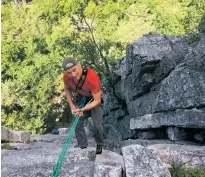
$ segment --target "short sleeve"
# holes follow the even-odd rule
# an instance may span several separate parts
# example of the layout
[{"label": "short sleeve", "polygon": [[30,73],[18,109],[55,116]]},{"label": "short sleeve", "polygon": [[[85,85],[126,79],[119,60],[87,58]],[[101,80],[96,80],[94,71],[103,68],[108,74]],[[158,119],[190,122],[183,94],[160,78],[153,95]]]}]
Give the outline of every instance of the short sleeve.
[{"label": "short sleeve", "polygon": [[68,74],[64,73],[63,78],[64,84],[67,85],[68,84],[68,80],[69,78]]},{"label": "short sleeve", "polygon": [[95,94],[101,91],[101,82],[99,76],[95,73],[96,74],[92,74],[91,81],[90,86],[91,84],[91,93],[94,94]]}]

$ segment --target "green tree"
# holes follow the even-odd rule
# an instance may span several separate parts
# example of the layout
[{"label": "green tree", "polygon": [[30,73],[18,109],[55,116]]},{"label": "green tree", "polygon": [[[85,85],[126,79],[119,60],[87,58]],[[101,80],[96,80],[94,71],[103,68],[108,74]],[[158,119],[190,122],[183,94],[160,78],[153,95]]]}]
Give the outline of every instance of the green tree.
[{"label": "green tree", "polygon": [[[164,34],[169,34],[180,35],[195,30],[201,17],[205,10],[205,1],[201,0],[99,0],[52,0],[14,1],[4,0],[2,3],[2,110],[2,124],[17,130],[23,129],[28,130],[33,133],[42,133],[49,130],[55,126],[55,117],[59,114],[60,104],[52,100],[62,94],[63,86],[61,64],[63,58],[69,56],[78,58],[81,62],[93,68],[102,76],[110,76],[110,82],[111,86],[115,84],[115,80],[112,72],[112,67],[117,61],[119,57],[125,55],[126,45],[146,33],[153,31],[157,31]],[[62,115],[64,120],[71,121],[68,107],[65,102],[62,109],[65,111]]]}]

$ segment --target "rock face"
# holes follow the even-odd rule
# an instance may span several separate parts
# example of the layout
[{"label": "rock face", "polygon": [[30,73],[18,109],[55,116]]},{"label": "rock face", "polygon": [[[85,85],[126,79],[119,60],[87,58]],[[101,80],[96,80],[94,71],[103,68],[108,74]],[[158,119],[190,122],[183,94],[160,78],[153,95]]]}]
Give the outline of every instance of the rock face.
[{"label": "rock face", "polygon": [[[170,176],[168,169],[172,163],[184,163],[189,166],[205,170],[205,147],[203,146],[188,145],[183,142],[175,142],[178,144],[173,144],[173,142],[166,140],[167,141],[159,140],[128,140],[118,145],[118,147],[122,153],[119,154],[105,149],[106,145],[103,149],[103,153],[100,155],[95,155],[95,146],[94,138],[88,136],[88,143],[89,147],[87,149],[73,148],[76,143],[76,138],[73,137],[62,164],[60,171],[59,176],[70,177],[82,176],[89,177],[103,177],[107,176],[114,177],[126,177],[130,176],[137,177],[143,176],[151,177]],[[17,143],[10,143],[16,150],[6,150],[2,149],[1,156],[1,177],[18,177],[26,176],[24,177],[37,176],[46,177],[51,174],[53,167],[57,160],[67,136],[63,134],[59,135],[54,135],[48,134],[46,135],[40,135],[32,137],[31,140],[36,140],[32,143],[27,144]]]},{"label": "rock face", "polygon": [[[205,138],[194,138],[193,137],[205,137],[205,61],[205,50],[204,16],[199,26],[199,33],[181,36],[161,35],[157,33],[152,33],[145,35],[139,39],[128,45],[126,52],[126,56],[121,58],[117,65],[112,69],[115,76],[115,93],[121,101],[118,101],[111,92],[107,93],[105,101],[105,119],[104,123],[107,128],[106,132],[109,136],[106,138],[122,140],[139,138],[146,139],[145,137],[160,138],[169,138],[171,140],[185,140],[190,139],[190,128],[193,134],[192,139],[200,139],[201,142],[205,143]],[[156,129],[163,131],[166,133],[161,137],[160,134],[155,132]],[[122,121],[124,126],[122,132]],[[150,135],[145,135],[145,132]],[[173,129],[174,131],[170,133]]]},{"label": "rock face", "polygon": [[[125,177],[125,170],[128,174],[130,166],[134,166],[136,163],[136,161],[130,162],[130,158],[136,159],[135,155],[143,154],[143,156],[137,156],[141,161],[137,163],[139,167],[142,166],[144,171],[150,171],[155,170],[154,174],[167,174],[164,176],[170,176],[168,169],[152,151],[144,147],[137,145],[133,146],[136,151],[136,153],[131,156],[130,151],[133,148],[128,147],[124,147],[123,155],[103,149],[103,153],[99,155],[95,155],[95,144],[93,144],[94,138],[89,138],[89,147],[85,149],[73,148],[76,143],[76,139],[74,137],[72,140],[62,164],[59,174],[59,176],[68,177],[74,177],[78,176],[83,177],[103,177],[107,176],[114,177]],[[26,176],[24,177],[37,176],[46,177],[50,175],[52,171],[53,167],[59,156],[62,150],[62,148],[67,136],[62,134],[63,135],[42,135],[36,136],[32,138],[35,142],[29,144],[15,143],[10,143],[17,150],[2,150],[1,154],[2,159],[1,174],[2,177],[7,177]],[[141,174],[141,168],[135,169],[135,174]],[[147,174],[148,177],[153,177],[152,173]],[[151,161],[150,165],[147,164]],[[126,162],[124,165],[124,161]]]},{"label": "rock face", "polygon": [[[29,144],[17,144],[13,143],[10,145],[15,146],[16,150],[2,150],[2,162],[1,175],[2,177],[31,176],[39,176],[44,177],[50,176],[54,165],[56,162],[62,150],[63,145],[66,139],[67,135],[44,135],[31,138],[36,141]],[[93,146],[86,149],[74,148],[77,139],[73,138],[70,146],[65,157],[60,171],[59,176],[70,177],[82,176],[89,177],[111,176],[122,177],[122,174],[124,167],[123,157],[116,153],[110,151],[104,150],[101,155],[96,157],[95,150],[95,144],[93,144],[94,139],[89,139],[89,145]]]},{"label": "rock face", "polygon": [[[100,155],[95,155],[95,145],[94,138],[89,137],[88,140],[89,147],[86,149],[74,148],[77,139],[73,138],[67,152],[60,170],[59,176],[70,177],[82,176],[89,177],[102,177],[106,176],[117,177],[130,177],[128,176],[136,177],[145,176],[150,177],[171,176],[167,168],[174,163],[183,163],[194,168],[205,169],[205,147],[203,146],[188,145],[183,142],[179,142],[176,144],[170,141],[154,140],[128,140],[122,143],[118,147],[121,149],[122,155],[103,149],[103,153]],[[68,135],[52,135],[48,134],[46,135],[38,135],[31,138],[36,141],[28,144],[16,143],[10,143],[11,146],[15,147],[15,150],[6,150],[2,149],[1,156],[1,177],[23,177],[38,176],[45,177],[50,175],[54,165],[62,149],[64,143]]]}]

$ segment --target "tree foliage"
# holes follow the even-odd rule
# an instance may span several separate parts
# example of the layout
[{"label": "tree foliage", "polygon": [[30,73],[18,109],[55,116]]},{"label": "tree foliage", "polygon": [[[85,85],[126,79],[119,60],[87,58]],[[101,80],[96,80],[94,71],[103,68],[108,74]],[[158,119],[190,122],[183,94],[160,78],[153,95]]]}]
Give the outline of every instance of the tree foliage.
[{"label": "tree foliage", "polygon": [[[50,129],[55,126],[55,119],[60,108],[65,112],[69,112],[68,107],[65,102],[63,109],[59,103],[53,101],[54,98],[59,96],[63,90],[61,63],[64,57],[76,57],[83,63],[93,68],[102,76],[109,75],[109,71],[113,63],[115,63],[119,57],[125,55],[125,51],[126,45],[146,33],[153,31],[157,31],[163,34],[170,34],[179,35],[196,30],[201,17],[205,11],[205,0],[101,0],[43,0],[23,1],[17,0],[13,1],[5,0],[2,3],[2,106],[2,124],[10,128],[18,130],[21,129],[28,130],[33,133],[42,133]],[[67,117],[66,113],[61,116]],[[70,120],[69,118],[63,119]]]}]

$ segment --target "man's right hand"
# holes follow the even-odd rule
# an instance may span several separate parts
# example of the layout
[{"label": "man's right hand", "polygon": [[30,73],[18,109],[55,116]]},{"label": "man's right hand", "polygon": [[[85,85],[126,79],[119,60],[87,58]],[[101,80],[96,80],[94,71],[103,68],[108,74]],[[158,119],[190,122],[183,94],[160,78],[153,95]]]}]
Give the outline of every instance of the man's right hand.
[{"label": "man's right hand", "polygon": [[77,113],[73,113],[79,116],[80,117],[84,116],[83,115],[83,113],[81,112],[75,112]]},{"label": "man's right hand", "polygon": [[84,116],[83,115],[83,113],[84,112],[80,111],[80,109],[76,108],[72,110],[72,114],[75,114],[79,116],[80,117]]}]

